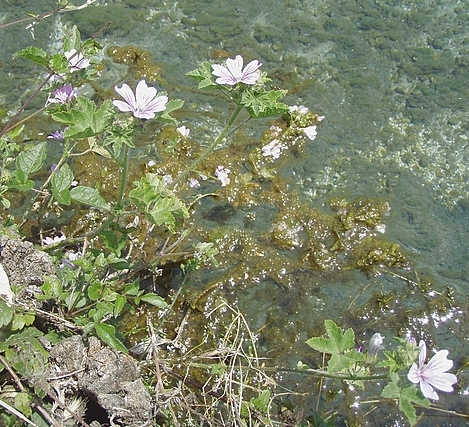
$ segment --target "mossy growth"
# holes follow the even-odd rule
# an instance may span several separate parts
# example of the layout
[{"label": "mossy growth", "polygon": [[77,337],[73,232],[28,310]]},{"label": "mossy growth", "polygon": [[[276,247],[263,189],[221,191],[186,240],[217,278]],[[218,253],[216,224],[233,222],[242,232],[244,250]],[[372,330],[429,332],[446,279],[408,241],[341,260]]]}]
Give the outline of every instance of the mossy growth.
[{"label": "mossy growth", "polygon": [[139,47],[131,46],[120,47],[118,46],[111,46],[106,49],[106,54],[116,63],[123,64],[129,66],[129,72],[133,74],[136,79],[144,79],[148,82],[160,82],[161,78],[160,77],[161,66],[152,62],[152,54],[148,51]]}]

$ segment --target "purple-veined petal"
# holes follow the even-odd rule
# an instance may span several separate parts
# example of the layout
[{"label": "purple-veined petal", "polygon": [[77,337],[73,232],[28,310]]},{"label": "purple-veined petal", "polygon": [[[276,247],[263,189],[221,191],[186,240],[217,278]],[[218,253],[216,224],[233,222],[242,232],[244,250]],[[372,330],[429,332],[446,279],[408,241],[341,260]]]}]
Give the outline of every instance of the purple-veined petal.
[{"label": "purple-veined petal", "polygon": [[413,363],[413,364],[409,371],[407,375],[408,380],[413,383],[416,384],[420,382],[420,380],[419,369],[415,363]]},{"label": "purple-veined petal", "polygon": [[228,70],[234,78],[235,80],[239,81],[239,80],[242,76],[243,59],[242,56],[238,55],[234,59],[228,58],[226,62],[227,68]]},{"label": "purple-veined petal", "polygon": [[237,83],[236,79],[233,76],[228,70],[228,69],[218,64],[213,64],[212,66],[213,72],[211,73],[218,77],[215,82],[219,84],[224,84],[233,85]]},{"label": "purple-veined petal", "polygon": [[165,110],[166,108],[166,104],[168,101],[168,97],[166,96],[158,96],[153,99],[145,106],[144,110],[150,110],[154,112],[160,112]]},{"label": "purple-veined petal", "polygon": [[448,350],[440,350],[434,355],[428,363],[425,369],[426,371],[439,372],[444,372],[452,368],[453,364],[452,360],[447,359],[448,354],[449,354]]},{"label": "purple-veined petal", "polygon": [[254,61],[249,62],[246,66],[242,71],[242,75],[240,81],[246,84],[251,84],[251,85],[256,83],[260,76],[260,72],[256,71],[261,67],[262,63],[261,63],[257,60],[252,60]]},{"label": "purple-veined petal", "polygon": [[247,64],[243,71],[243,73],[253,73],[257,71],[262,65],[258,60],[253,60]]},{"label": "purple-veined petal", "polygon": [[134,110],[132,106],[131,106],[126,102],[119,100],[113,100],[112,102],[114,106],[116,106],[120,111],[125,112],[133,112]]},{"label": "purple-veined petal", "polygon": [[145,80],[141,80],[136,87],[136,104],[140,110],[146,109],[147,104],[151,102],[155,97],[157,93],[157,89],[153,87],[146,84]]},{"label": "purple-veined petal", "polygon": [[429,384],[433,387],[445,392],[453,392],[453,386],[457,381],[456,375],[449,373],[440,373],[438,374],[434,374],[430,376],[425,378],[425,382]]},{"label": "purple-veined petal", "polygon": [[426,382],[422,380],[421,382],[420,380],[420,388],[423,394],[426,398],[429,398],[435,400],[439,400],[439,396],[438,395],[432,387]]},{"label": "purple-veined petal", "polygon": [[426,358],[426,345],[424,341],[422,339],[419,343],[419,349],[420,347],[419,356],[419,367],[421,367],[424,365]]},{"label": "purple-veined petal", "polygon": [[130,87],[125,83],[124,82],[120,88],[116,86],[114,88],[118,94],[124,98],[131,108],[131,110],[122,110],[125,111],[134,111],[137,107],[136,99],[134,94]]}]

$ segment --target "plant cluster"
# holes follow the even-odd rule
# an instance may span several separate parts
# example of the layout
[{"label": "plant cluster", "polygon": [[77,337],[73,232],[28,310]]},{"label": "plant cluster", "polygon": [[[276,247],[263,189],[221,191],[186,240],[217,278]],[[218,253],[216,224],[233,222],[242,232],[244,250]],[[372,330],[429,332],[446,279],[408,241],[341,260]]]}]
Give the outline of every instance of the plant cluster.
[{"label": "plant cluster", "polygon": [[[49,74],[33,96],[45,91],[47,99],[41,113],[50,119],[55,130],[40,142],[24,143],[22,139],[29,117],[19,120],[16,114],[0,131],[0,199],[2,203],[2,234],[15,238],[22,236],[34,241],[52,256],[57,268],[55,274],[45,277],[34,292],[33,303],[24,299],[24,283],[9,283],[7,274],[0,270],[0,374],[0,425],[61,425],[72,414],[72,422],[87,425],[72,403],[63,404],[63,391],[51,388],[46,378],[50,347],[73,334],[95,335],[118,352],[129,353],[128,348],[116,329],[116,322],[124,312],[137,316],[141,303],[150,304],[158,311],[160,327],[176,304],[178,293],[168,299],[143,285],[145,273],[157,280],[166,262],[177,264],[188,281],[191,272],[206,264],[216,265],[217,249],[213,242],[190,242],[190,218],[196,200],[211,195],[190,193],[204,179],[217,180],[222,187],[230,184],[230,169],[220,163],[209,178],[199,171],[203,162],[247,120],[282,116],[285,137],[272,140],[254,153],[253,165],[262,177],[269,178],[269,163],[300,138],[315,139],[320,118],[304,107],[289,106],[282,101],[287,91],[272,87],[258,60],[246,64],[239,54],[224,65],[205,62],[187,75],[197,81],[199,89],[219,91],[234,107],[219,135],[184,167],[170,176],[148,171],[131,182],[130,158],[138,140],[144,138],[150,122],[174,130],[171,151],[189,137],[189,129],[179,124],[172,114],[183,106],[183,100],[170,98],[143,79],[137,82],[116,82],[114,93],[107,98],[87,95],[85,88],[99,76],[98,55],[102,49],[95,37],[82,42],[79,31],[75,28],[63,42],[62,52],[52,54],[35,47],[24,48],[16,56],[28,59],[45,68]],[[270,373],[283,371],[280,367],[267,368],[255,350],[255,339],[240,312],[224,303],[219,308],[231,313],[232,318],[216,351],[178,360],[171,369],[157,357],[161,346],[179,346],[177,338],[159,337],[161,331],[149,320],[146,347],[148,367],[157,380],[156,385],[148,378],[148,386],[158,398],[158,414],[166,416],[165,423],[212,421],[220,426],[225,419],[237,425],[272,425],[274,416],[286,423],[288,411],[274,391],[277,384]],[[453,366],[442,349],[426,364],[426,344],[420,343],[420,354],[415,344],[399,340],[396,350],[384,352],[386,359],[377,363],[376,355],[383,337],[375,335],[367,353],[355,349],[353,330],[342,331],[333,321],[325,322],[328,338],[311,338],[307,342],[312,348],[330,355],[327,371],[313,370],[301,364],[295,372],[306,375],[328,376],[356,386],[386,378],[390,380],[382,392],[382,398],[395,399],[411,424],[417,421],[414,405],[426,406],[439,397],[433,388],[448,392],[452,390],[457,377],[446,372]],[[74,171],[78,160],[90,155],[97,156],[113,164],[118,172],[114,191],[106,191],[97,183],[83,183]],[[205,399],[205,410],[196,411],[188,393],[183,393],[188,384],[197,387]],[[143,253],[143,245],[150,238],[159,241],[161,249],[151,256]],[[296,422],[306,425],[329,425],[315,411],[312,416]],[[180,384],[179,393],[168,394],[163,372]],[[189,371],[210,372],[200,376],[206,383],[186,380]],[[421,386],[408,385],[398,372],[409,368],[408,381]],[[76,228],[72,235],[63,233],[61,228],[71,224]],[[187,411],[183,422],[175,407],[176,403]],[[146,228],[143,235],[136,232],[143,222]],[[388,372],[374,373],[374,368],[388,368]],[[51,156],[60,153],[49,168]],[[248,118],[240,121],[241,112]]]}]

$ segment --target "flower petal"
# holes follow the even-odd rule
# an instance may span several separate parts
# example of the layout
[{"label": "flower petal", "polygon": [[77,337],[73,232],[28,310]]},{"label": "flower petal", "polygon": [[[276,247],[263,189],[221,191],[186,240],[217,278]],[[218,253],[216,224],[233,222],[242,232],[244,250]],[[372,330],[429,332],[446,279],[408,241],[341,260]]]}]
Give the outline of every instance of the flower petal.
[{"label": "flower petal", "polygon": [[234,59],[228,58],[226,62],[228,70],[236,80],[238,80],[242,77],[243,59],[241,55],[237,55]]},{"label": "flower petal", "polygon": [[165,110],[166,108],[166,104],[168,101],[168,97],[166,96],[157,96],[152,100],[145,106],[144,111],[148,111],[147,110],[155,112],[160,112]]},{"label": "flower petal", "polygon": [[416,384],[420,382],[420,380],[419,369],[415,363],[414,363],[410,369],[407,375],[408,380],[413,383]]},{"label": "flower petal", "polygon": [[421,368],[424,364],[426,359],[426,345],[424,341],[422,339],[419,343],[419,349],[420,347],[419,356],[419,365]]},{"label": "flower petal", "polygon": [[138,108],[142,110],[146,109],[147,104],[152,101],[155,97],[157,93],[157,89],[153,87],[146,84],[145,80],[141,80],[136,87],[136,101]]},{"label": "flower petal", "polygon": [[125,83],[124,82],[120,88],[116,86],[114,88],[118,94],[124,98],[131,108],[131,110],[124,110],[127,111],[134,111],[137,107],[136,99],[134,94],[130,87]]},{"label": "flower petal", "polygon": [[117,107],[120,111],[125,112],[134,111],[134,109],[126,102],[119,100],[113,100],[113,105]]},{"label": "flower petal", "polygon": [[453,386],[457,381],[456,375],[449,373],[440,373],[438,374],[434,374],[424,380],[432,386],[442,391],[447,392],[453,392]]},{"label": "flower petal", "polygon": [[213,71],[211,73],[218,77],[215,82],[219,84],[224,84],[233,85],[237,83],[236,79],[234,78],[227,68],[222,66],[218,64],[213,64],[212,67]]},{"label": "flower petal", "polygon": [[260,72],[256,71],[261,67],[262,63],[261,64],[258,60],[254,60],[249,63],[246,66],[242,72],[241,82],[245,83],[246,84],[255,84],[257,80],[258,80],[260,76]]},{"label": "flower petal", "polygon": [[422,380],[420,382],[420,388],[423,394],[426,398],[429,398],[435,400],[439,400],[439,396],[438,395],[432,387],[426,382]]},{"label": "flower petal", "polygon": [[428,363],[426,367],[426,372],[430,371],[435,372],[445,372],[453,367],[453,360],[446,359],[449,353],[448,350],[440,350],[434,355]]}]

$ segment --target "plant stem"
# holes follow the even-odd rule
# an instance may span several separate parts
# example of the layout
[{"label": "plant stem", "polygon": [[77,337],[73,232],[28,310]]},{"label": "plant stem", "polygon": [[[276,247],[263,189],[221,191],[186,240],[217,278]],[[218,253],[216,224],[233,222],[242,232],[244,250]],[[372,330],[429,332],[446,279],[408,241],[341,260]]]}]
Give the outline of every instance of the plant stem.
[{"label": "plant stem", "polygon": [[123,200],[127,183],[129,168],[129,147],[125,144],[123,145],[122,160],[122,170],[119,189],[118,197],[116,205],[116,208],[120,210],[123,206],[122,205]]},{"label": "plant stem", "polygon": [[244,106],[238,104],[235,110],[226,125],[222,131],[219,135],[212,143],[201,155],[198,159],[194,161],[191,165],[178,175],[173,183],[173,187],[174,187],[188,176],[192,171],[196,170],[201,163],[212,153],[220,142],[226,137],[238,115]]}]

